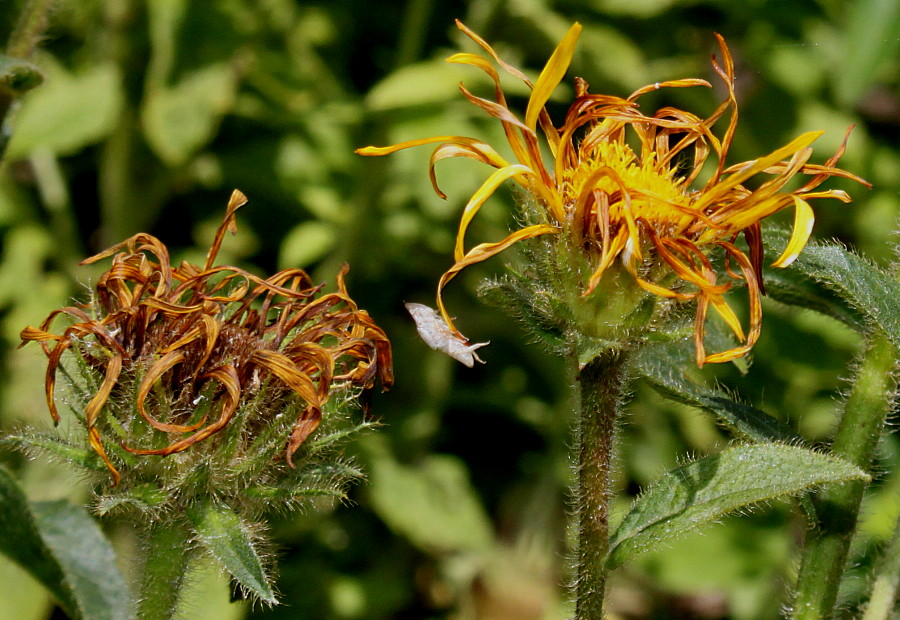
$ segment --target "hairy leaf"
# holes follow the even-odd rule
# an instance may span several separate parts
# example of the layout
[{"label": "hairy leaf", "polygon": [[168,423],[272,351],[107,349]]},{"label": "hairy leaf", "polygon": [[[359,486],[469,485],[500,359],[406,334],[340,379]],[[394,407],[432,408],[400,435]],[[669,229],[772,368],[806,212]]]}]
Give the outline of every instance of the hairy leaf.
[{"label": "hairy leaf", "polygon": [[[836,243],[820,243],[807,246],[790,268],[815,281],[827,290],[832,292],[868,322],[882,329],[894,346],[900,348],[900,306],[896,303],[900,296],[900,282],[864,258]],[[847,310],[832,302],[825,312],[834,316],[847,315]],[[787,303],[798,303],[789,297],[782,297],[780,286],[771,286],[773,297]],[[823,301],[828,297],[822,294],[819,299]],[[801,298],[800,305],[806,305]],[[853,326],[855,322],[845,321]],[[814,306],[818,311],[823,309]]]},{"label": "hairy leaf", "polygon": [[24,452],[29,453],[40,451],[80,467],[94,471],[105,471],[106,467],[93,451],[72,444],[55,433],[35,432],[28,431],[15,435],[11,435],[0,440],[0,445],[8,444]]},{"label": "hairy leaf", "polygon": [[833,291],[812,280],[795,266],[791,268],[764,268],[764,280],[768,297],[784,304],[806,308],[836,319],[858,331],[864,330],[865,320],[862,315]]},{"label": "hairy leaf", "polygon": [[637,499],[611,539],[608,564],[612,568],[730,513],[782,496],[790,496],[823,484],[853,480],[865,480],[869,477],[864,471],[840,459],[800,447],[777,444],[758,444],[731,447],[668,472]]},{"label": "hairy leaf", "polygon": [[192,508],[187,514],[196,532],[198,541],[212,555],[240,586],[263,602],[274,605],[277,601],[268,576],[251,534],[238,515],[226,506],[210,503]]},{"label": "hairy leaf", "polygon": [[112,547],[95,520],[82,508],[66,501],[36,502],[33,507],[41,534],[65,572],[67,581],[74,593],[85,618],[92,620],[127,620],[133,616],[131,595],[124,577],[117,567],[115,555]]},{"label": "hairy leaf", "polygon": [[734,401],[726,392],[697,383],[690,379],[685,370],[693,365],[691,354],[682,343],[666,343],[643,347],[633,361],[633,369],[653,387],[664,395],[682,403],[697,407],[713,414],[733,431],[741,436],[756,442],[772,442],[801,443],[801,439],[779,420],[756,408]]},{"label": "hairy leaf", "polygon": [[117,567],[113,550],[97,524],[84,509],[64,501],[42,502],[31,505],[10,474],[0,467],[0,545],[0,550],[32,575],[47,588],[70,617],[103,620],[126,620],[133,615],[131,597],[123,576]]},{"label": "hairy leaf", "polygon": [[3,534],[0,538],[0,551],[27,571],[48,589],[67,613],[74,618],[82,617],[74,592],[65,579],[64,569],[42,538],[33,513],[26,497],[9,472],[0,466],[0,530]]}]

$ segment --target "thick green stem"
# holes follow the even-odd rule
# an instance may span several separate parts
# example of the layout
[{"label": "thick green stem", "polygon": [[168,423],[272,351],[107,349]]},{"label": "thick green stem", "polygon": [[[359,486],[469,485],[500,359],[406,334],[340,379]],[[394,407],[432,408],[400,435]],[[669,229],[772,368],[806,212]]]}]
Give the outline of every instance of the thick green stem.
[{"label": "thick green stem", "polygon": [[577,534],[575,587],[577,620],[602,620],[606,580],[605,560],[608,550],[610,469],[616,417],[624,385],[624,357],[612,351],[594,358],[578,370],[577,377],[580,393],[580,401],[576,448],[578,456],[577,485],[576,494]]},{"label": "thick green stem", "polygon": [[[860,505],[866,486],[865,482],[850,482],[829,488],[812,498],[819,521],[816,527],[807,533],[792,616],[795,620],[820,620],[832,616],[852,537],[855,530]],[[833,452],[866,470],[870,469],[875,449],[882,432],[885,419],[891,409],[895,383],[893,374],[896,362],[896,350],[882,334],[875,334],[859,368],[832,446]]]},{"label": "thick green stem", "polygon": [[140,590],[138,617],[142,620],[168,620],[172,618],[177,606],[188,563],[193,554],[190,543],[191,532],[187,524],[177,520],[167,519],[153,524],[145,534],[145,560]]}]

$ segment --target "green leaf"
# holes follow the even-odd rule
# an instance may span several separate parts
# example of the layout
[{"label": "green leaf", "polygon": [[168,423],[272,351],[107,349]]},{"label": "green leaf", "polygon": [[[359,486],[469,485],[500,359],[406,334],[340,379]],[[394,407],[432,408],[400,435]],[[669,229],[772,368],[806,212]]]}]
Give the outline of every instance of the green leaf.
[{"label": "green leaf", "polygon": [[13,136],[8,146],[7,157],[11,159],[24,158],[35,148],[44,148],[59,154],[70,154],[101,140],[113,130],[118,119],[123,100],[118,69],[113,63],[97,64],[83,73],[71,74],[60,68],[48,68],[48,79],[44,86],[25,97],[14,119]]},{"label": "green leaf", "polygon": [[73,590],[85,618],[92,620],[127,620],[133,616],[131,595],[125,580],[116,563],[116,558],[112,547],[96,522],[83,508],[62,500],[47,502],[40,502],[33,505],[38,527],[44,540],[60,563]]},{"label": "green leaf", "polygon": [[774,442],[799,443],[803,441],[789,427],[765,412],[748,405],[734,401],[726,392],[697,383],[688,376],[688,369],[694,366],[692,355],[693,347],[686,347],[684,343],[667,343],[644,346],[632,361],[632,368],[653,387],[662,394],[679,402],[708,411],[739,435],[756,442]]},{"label": "green leaf", "polygon": [[804,448],[777,444],[757,444],[732,447],[680,467],[667,473],[636,500],[611,539],[608,560],[609,568],[614,568],[639,555],[733,512],[782,496],[795,495],[818,485],[853,480],[868,480],[868,475],[864,471],[840,459]]},{"label": "green leaf", "polygon": [[0,91],[5,91],[17,97],[43,83],[43,76],[38,67],[26,61],[0,54]]},{"label": "green leaf", "polygon": [[477,551],[490,547],[492,540],[490,521],[469,480],[466,467],[457,458],[446,455],[433,455],[411,466],[402,465],[379,446],[374,450],[369,469],[370,473],[369,495],[374,509],[390,528],[406,537],[419,548],[433,552],[450,552],[462,550]]},{"label": "green leaf", "polygon": [[819,243],[807,246],[790,268],[813,280],[837,295],[870,324],[876,325],[883,331],[894,346],[900,348],[900,305],[896,304],[900,296],[900,282],[864,258],[835,243]]},{"label": "green leaf", "polygon": [[8,444],[24,452],[31,454],[38,451],[42,451],[67,462],[86,469],[100,472],[107,471],[106,466],[94,451],[74,445],[54,433],[36,432],[27,431],[20,434],[7,436],[0,440],[0,445]]},{"label": "green leaf", "polygon": [[206,66],[190,74],[175,86],[155,88],[149,92],[143,104],[142,121],[145,137],[158,156],[168,164],[174,166],[183,164],[192,155],[211,140],[223,115],[230,109],[235,96],[236,82],[234,71],[227,63]]},{"label": "green leaf", "polygon": [[170,498],[166,490],[153,483],[142,483],[123,491],[115,493],[108,491],[98,497],[95,509],[100,516],[104,516],[116,510],[131,507],[136,508],[145,514],[164,505]]},{"label": "green leaf", "polygon": [[833,318],[858,331],[864,331],[865,319],[851,306],[835,293],[810,278],[794,267],[785,269],[766,267],[764,271],[764,281],[768,297],[784,304],[806,308]]},{"label": "green leaf", "polygon": [[[477,291],[479,298],[485,303],[501,310],[511,316],[542,344],[554,353],[565,354],[568,349],[568,339],[565,328],[573,321],[572,310],[551,290],[541,292],[546,294],[536,295],[527,277],[518,271],[514,265],[507,264],[508,275],[486,280],[479,284]],[[605,349],[604,344],[585,338],[586,342],[579,342],[583,350],[595,345],[597,350]],[[586,363],[585,357],[590,357],[590,352],[582,350],[583,355],[579,355],[579,363]]]},{"label": "green leaf", "polygon": [[196,532],[198,541],[212,555],[240,586],[263,602],[274,605],[277,600],[249,529],[231,509],[224,505],[209,503],[191,508],[188,512],[188,516]]},{"label": "green leaf", "polygon": [[74,618],[81,618],[80,609],[73,590],[66,581],[64,569],[44,540],[38,528],[37,522],[26,497],[10,473],[4,468],[0,467],[0,533],[0,551],[17,563],[46,587],[54,596],[65,612]]}]

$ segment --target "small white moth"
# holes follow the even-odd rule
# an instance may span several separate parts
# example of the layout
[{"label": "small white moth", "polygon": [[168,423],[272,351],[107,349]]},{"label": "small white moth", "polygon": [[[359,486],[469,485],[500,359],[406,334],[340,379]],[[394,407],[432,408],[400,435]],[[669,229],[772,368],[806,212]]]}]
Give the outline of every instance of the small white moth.
[{"label": "small white moth", "polygon": [[452,331],[437,311],[426,305],[414,303],[406,303],[405,305],[415,322],[419,335],[428,346],[435,350],[441,351],[470,368],[474,366],[474,361],[483,362],[474,351],[479,348],[486,346],[490,342],[478,343],[469,346],[466,341]]}]

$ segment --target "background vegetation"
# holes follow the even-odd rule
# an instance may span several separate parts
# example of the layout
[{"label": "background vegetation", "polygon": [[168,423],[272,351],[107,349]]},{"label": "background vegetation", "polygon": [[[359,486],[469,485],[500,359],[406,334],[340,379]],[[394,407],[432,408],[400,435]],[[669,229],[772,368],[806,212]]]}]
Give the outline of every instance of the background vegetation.
[{"label": "background vegetation", "polygon": [[[819,163],[835,150],[849,124],[857,123],[842,166],[874,183],[872,191],[848,184],[854,204],[829,203],[817,210],[816,234],[842,240],[884,265],[892,261],[900,197],[900,9],[893,0],[819,1],[537,0],[341,0],[310,2],[283,0],[86,0],[61,3],[36,61],[47,81],[27,96],[15,116],[15,133],[0,172],[0,362],[0,429],[51,425],[43,399],[43,357],[37,347],[16,351],[19,331],[83,291],[95,270],[76,267],[79,260],[138,231],[151,232],[184,257],[203,256],[233,187],[241,189],[252,201],[239,214],[239,235],[226,241],[220,260],[260,272],[299,266],[330,285],[341,262],[350,261],[349,292],[393,338],[397,386],[373,403],[385,426],[355,449],[370,481],[352,490],[353,505],[275,521],[282,606],[270,610],[230,604],[227,580],[202,569],[184,612],[194,618],[566,618],[564,589],[570,407],[568,382],[558,360],[530,343],[506,316],[476,300],[480,280],[503,270],[499,260],[463,272],[447,291],[448,304],[469,338],[493,341],[482,353],[488,364],[471,370],[425,348],[403,308],[404,300],[431,304],[438,276],[450,265],[454,230],[463,201],[486,175],[477,163],[446,161],[438,174],[449,201],[435,197],[426,176],[428,149],[370,160],[352,154],[355,147],[439,134],[502,136],[502,131],[458,95],[457,82],[484,92],[488,85],[478,72],[442,63],[458,47],[474,51],[452,24],[457,16],[496,47],[505,59],[536,74],[573,19],[586,26],[569,76],[584,76],[595,91],[622,94],[661,79],[710,76],[715,31],[725,36],[737,60],[741,118],[731,160],[740,162],[769,152],[804,130],[827,129],[816,150]],[[784,504],[772,504],[643,558],[615,576],[609,609],[624,618],[773,618],[796,563],[792,546],[805,527]],[[855,334],[836,321],[769,302],[753,364],[703,369],[813,442],[830,438],[836,394],[860,344]],[[639,382],[622,428],[616,480],[619,508],[683,456],[713,452],[730,440],[707,414],[668,403]],[[864,568],[900,512],[900,443],[894,434],[879,447],[884,471],[867,498],[852,562]],[[0,461],[17,470],[31,498],[88,500],[88,489],[63,468],[3,452]],[[54,611],[45,590],[0,556],[0,618],[48,618]],[[723,93],[682,89],[645,98],[643,106],[677,105],[704,115],[716,106]],[[498,196],[471,227],[473,239],[500,239],[512,213]],[[20,2],[0,0],[0,41],[7,38]],[[842,595],[849,618],[867,584],[859,579]],[[118,535],[120,558],[129,558],[128,537]]]}]

